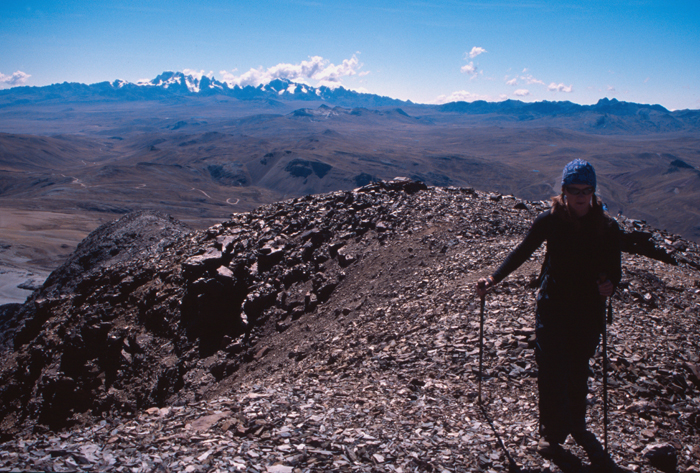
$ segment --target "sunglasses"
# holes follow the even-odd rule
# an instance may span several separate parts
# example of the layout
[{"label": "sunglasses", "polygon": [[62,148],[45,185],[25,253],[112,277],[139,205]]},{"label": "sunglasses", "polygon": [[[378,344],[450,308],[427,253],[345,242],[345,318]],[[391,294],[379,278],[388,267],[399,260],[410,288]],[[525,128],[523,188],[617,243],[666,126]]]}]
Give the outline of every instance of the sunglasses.
[{"label": "sunglasses", "polygon": [[567,186],[566,188],[565,186],[565,191],[570,194],[576,196],[582,194],[586,196],[593,194],[595,192],[595,188],[593,187],[588,187],[581,189],[571,187]]}]

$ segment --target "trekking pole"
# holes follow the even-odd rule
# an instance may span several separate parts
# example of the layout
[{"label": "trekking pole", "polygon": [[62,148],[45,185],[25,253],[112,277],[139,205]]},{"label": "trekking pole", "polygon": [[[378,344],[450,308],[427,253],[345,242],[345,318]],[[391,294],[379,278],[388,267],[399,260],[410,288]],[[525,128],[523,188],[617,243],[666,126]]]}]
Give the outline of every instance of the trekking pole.
[{"label": "trekking pole", "polygon": [[[497,442],[503,451],[509,463],[509,473],[519,473],[521,470],[508,450],[505,445],[493,422],[487,413],[486,408],[482,402],[482,388],[483,366],[483,341],[484,321],[485,295],[481,296],[480,305],[480,322],[479,345],[479,360],[478,395],[478,403],[485,418],[497,439]],[[485,282],[479,282],[477,286],[481,289],[485,288]]]},{"label": "trekking pole", "polygon": [[[480,322],[479,345],[479,364],[478,387],[478,404],[482,406],[482,388],[483,366],[483,341],[484,319],[485,295],[482,295],[480,299]],[[478,285],[480,289],[485,289],[485,283],[480,281]]]},{"label": "trekking pole", "polygon": [[609,296],[607,303],[607,316],[603,314],[604,318],[603,337],[603,405],[604,413],[603,417],[604,429],[604,443],[605,453],[608,454],[608,384],[607,367],[608,363],[607,350],[607,324],[612,323],[612,296]]},{"label": "trekking pole", "polygon": [[[608,454],[608,390],[607,369],[608,365],[607,348],[607,324],[612,322],[612,294],[611,296],[603,299],[604,308],[601,315],[603,327],[602,336],[602,355],[603,359],[602,363],[603,381],[603,413],[604,447],[606,455]],[[599,283],[603,283],[607,280],[607,276],[603,272],[599,276]],[[607,315],[605,308],[605,302],[607,302]]]}]

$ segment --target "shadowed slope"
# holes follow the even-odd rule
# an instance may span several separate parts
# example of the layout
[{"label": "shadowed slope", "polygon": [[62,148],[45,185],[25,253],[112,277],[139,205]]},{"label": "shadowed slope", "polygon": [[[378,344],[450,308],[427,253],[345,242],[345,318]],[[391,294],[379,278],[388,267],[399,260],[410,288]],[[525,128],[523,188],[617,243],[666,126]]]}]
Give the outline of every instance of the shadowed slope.
[{"label": "shadowed slope", "polygon": [[[237,461],[265,468],[276,462],[325,469],[344,461],[365,469],[381,463],[427,471],[443,468],[474,470],[505,462],[474,402],[478,329],[478,301],[473,298],[472,284],[495,267],[524,234],[535,215],[547,205],[461,188],[429,188],[407,180],[372,184],[358,190],[305,197],[264,206],[251,213],[241,213],[210,229],[174,238],[158,250],[89,269],[61,289],[40,291],[21,309],[19,320],[34,320],[40,312],[49,315],[38,329],[20,323],[14,351],[3,358],[2,386],[3,432],[17,436],[28,428],[89,426],[103,417],[111,432],[129,416],[139,415],[140,446],[154,445],[166,431],[166,442],[178,443],[183,427],[178,412],[184,412],[198,435],[222,435],[231,444],[211,461],[232,461],[241,447],[259,453]],[[627,231],[641,235],[631,250],[644,252],[644,240],[668,259],[668,264],[631,254],[625,256],[622,290],[615,298],[617,319],[610,332],[613,390],[611,421],[616,459],[640,465],[646,416],[656,416],[654,439],[696,446],[695,411],[697,355],[690,348],[700,343],[696,315],[699,257],[698,246],[632,221],[620,220]],[[491,415],[515,458],[526,470],[541,471],[542,461],[533,455],[536,432],[535,366],[532,351],[532,286],[543,256],[541,252],[506,281],[488,299],[486,391]],[[301,456],[276,448],[289,438]],[[600,432],[598,403],[592,410],[594,431]],[[193,420],[218,413],[219,417],[199,426]],[[114,440],[125,450],[132,440],[125,435]],[[95,431],[92,438],[101,446],[110,439]],[[199,444],[186,434],[193,453]],[[284,452],[279,458],[260,449]]]}]

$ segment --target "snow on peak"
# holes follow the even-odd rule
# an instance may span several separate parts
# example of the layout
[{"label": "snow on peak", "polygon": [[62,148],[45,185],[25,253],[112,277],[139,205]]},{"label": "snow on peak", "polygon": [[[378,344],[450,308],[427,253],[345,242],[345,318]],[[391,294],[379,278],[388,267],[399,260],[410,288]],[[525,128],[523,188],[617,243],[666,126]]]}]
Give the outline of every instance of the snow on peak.
[{"label": "snow on peak", "polygon": [[176,72],[168,71],[161,74],[154,79],[141,85],[146,85],[168,89],[185,89],[192,93],[200,93],[202,83],[211,84],[212,80],[210,76],[212,73],[205,75],[203,70],[199,72],[186,69],[182,72]]},{"label": "snow on peak", "polygon": [[[186,69],[182,71],[166,71],[160,74],[153,79],[141,79],[133,83],[119,79],[112,82],[112,86],[116,89],[132,86],[166,89],[176,93],[197,94],[208,91],[225,92],[241,86],[231,84],[226,81],[220,81],[214,78],[212,72],[197,71]],[[321,81],[320,86],[316,88],[302,80],[290,80],[286,78],[276,78],[267,82],[261,83],[254,87],[262,92],[272,93],[278,96],[297,96],[301,97],[311,95],[321,97],[328,92],[338,88],[340,84],[329,81]]]},{"label": "snow on peak", "polygon": [[186,76],[184,77],[188,90],[191,92],[196,93],[200,92],[200,81],[190,76]]},{"label": "snow on peak", "polygon": [[195,71],[190,69],[184,69],[183,72],[187,87],[190,92],[195,93],[199,93],[203,84],[210,85],[213,81],[213,72],[211,71],[207,74],[205,74],[204,70],[199,71]]},{"label": "snow on peak", "polygon": [[147,84],[152,86],[165,88],[167,89],[174,85],[181,85],[182,83],[183,74],[179,72],[166,71],[161,74]]}]

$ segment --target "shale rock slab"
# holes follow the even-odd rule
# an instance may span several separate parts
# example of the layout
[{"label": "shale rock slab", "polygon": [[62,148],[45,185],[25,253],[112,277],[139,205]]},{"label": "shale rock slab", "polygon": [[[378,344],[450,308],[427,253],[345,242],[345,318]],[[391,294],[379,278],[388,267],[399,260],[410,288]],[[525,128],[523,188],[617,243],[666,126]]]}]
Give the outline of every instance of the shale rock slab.
[{"label": "shale rock slab", "polygon": [[[537,368],[534,358],[534,287],[544,248],[498,287],[486,300],[484,410],[477,405],[479,304],[472,289],[476,281],[494,270],[548,204],[462,188],[430,188],[413,181],[398,179],[357,189],[284,201],[241,214],[204,231],[192,232],[162,216],[162,238],[148,239],[132,236],[132,253],[90,250],[100,247],[100,228],[82,254],[99,254],[56,274],[23,306],[8,312],[0,387],[1,430],[0,469],[71,471],[505,471],[509,466],[507,453],[522,471],[560,471],[560,467],[537,456]],[[626,235],[623,283],[614,298],[615,320],[608,328],[611,454],[618,464],[633,471],[648,469],[653,445],[672,446],[678,471],[689,470],[700,461],[700,323],[700,252],[695,244],[618,215]],[[602,437],[601,358],[593,360],[589,415],[592,431]],[[132,215],[106,233],[119,235],[134,222]],[[574,443],[566,445],[575,455],[586,458]]]}]

